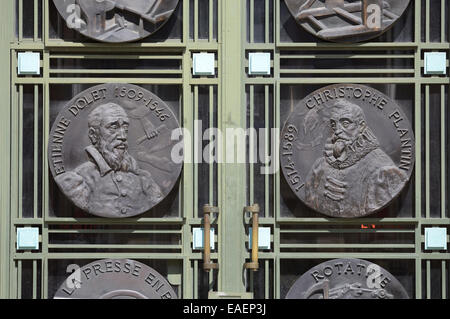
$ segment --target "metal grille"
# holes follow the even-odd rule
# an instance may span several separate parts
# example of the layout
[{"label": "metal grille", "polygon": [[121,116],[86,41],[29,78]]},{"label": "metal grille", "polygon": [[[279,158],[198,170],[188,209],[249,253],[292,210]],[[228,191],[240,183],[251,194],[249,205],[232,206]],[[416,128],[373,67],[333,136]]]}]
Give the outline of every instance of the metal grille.
[{"label": "metal grille", "polygon": [[[59,110],[72,96],[93,85],[108,82],[136,84],[152,91],[168,103],[178,116],[181,124],[193,132],[194,120],[202,120],[204,129],[217,125],[218,110],[220,106],[218,95],[219,82],[217,77],[192,77],[192,53],[202,51],[212,52],[219,58],[218,31],[218,0],[182,0],[170,20],[156,35],[141,43],[106,47],[86,39],[67,28],[50,0],[23,1],[17,0],[15,4],[16,19],[15,42],[11,44],[11,183],[10,246],[11,262],[2,261],[2,266],[9,267],[10,282],[1,284],[8,286],[10,298],[52,298],[55,291],[68,275],[66,269],[69,264],[83,265],[100,258],[132,258],[148,264],[168,279],[181,298],[205,298],[210,288],[217,285],[217,273],[212,272],[209,276],[199,269],[199,262],[202,258],[201,252],[192,250],[192,228],[201,226],[201,207],[207,203],[218,205],[217,165],[206,163],[197,164],[185,163],[180,181],[161,205],[140,217],[123,220],[111,220],[95,218],[79,210],[64,198],[49,175],[46,153],[49,130]],[[16,251],[15,242],[16,227],[32,226],[40,228],[40,248],[38,252]],[[29,50],[41,53],[41,76],[17,76],[17,53]],[[215,252],[211,258],[218,259]]]},{"label": "metal grille", "polygon": [[[328,84],[357,83],[371,86],[387,94],[399,103],[412,122],[416,138],[416,156],[415,169],[409,187],[389,209],[369,218],[345,220],[325,218],[300,204],[295,195],[291,196],[280,171],[273,177],[258,176],[253,166],[247,168],[248,183],[247,204],[259,203],[264,209],[260,224],[272,229],[272,250],[260,252],[262,270],[259,274],[248,273],[247,289],[260,298],[283,298],[294,281],[309,269],[326,260],[337,258],[360,258],[373,261],[391,272],[405,287],[411,298],[449,298],[449,251],[430,252],[424,250],[424,228],[434,226],[449,227],[450,219],[447,202],[449,177],[447,167],[448,159],[447,150],[450,133],[448,126],[448,102],[449,76],[427,76],[423,73],[424,53],[437,50],[449,53],[449,3],[441,0],[412,0],[406,12],[393,28],[380,37],[368,43],[352,45],[328,43],[314,38],[298,26],[290,15],[283,0],[246,0],[247,28],[245,49],[248,67],[248,53],[259,51],[270,52],[272,57],[272,76],[245,76],[244,82],[247,105],[247,127],[281,128],[291,109],[309,93]],[[251,146],[248,156],[252,156]]]},{"label": "metal grille", "polygon": [[[260,252],[260,271],[246,273],[245,289],[254,293],[256,298],[283,298],[293,281],[311,267],[327,259],[346,257],[372,260],[395,275],[413,298],[448,298],[450,255],[448,251],[428,252],[424,250],[424,228],[434,226],[449,228],[447,146],[449,142],[448,111],[449,76],[423,76],[424,52],[440,50],[450,54],[449,3],[444,0],[412,0],[405,14],[390,31],[368,43],[349,45],[326,43],[314,38],[299,28],[291,18],[283,0],[248,0],[235,7],[241,17],[242,33],[234,35],[238,42],[242,39],[243,52],[238,53],[248,67],[248,52],[259,51],[270,52],[272,57],[272,76],[247,76],[245,72],[230,72],[220,69],[225,59],[223,31],[226,0],[182,0],[174,15],[158,34],[141,42],[122,46],[95,43],[82,37],[66,27],[50,0],[10,0],[4,9],[6,20],[16,28],[2,38],[12,39],[8,56],[0,54],[7,67],[1,85],[2,92],[6,82],[11,100],[10,108],[4,108],[1,132],[11,137],[1,148],[10,156],[0,171],[2,178],[1,209],[1,275],[0,290],[9,298],[52,298],[55,290],[67,276],[66,267],[73,263],[82,265],[99,258],[132,258],[148,264],[167,277],[181,298],[206,298],[208,291],[230,286],[214,270],[207,274],[201,269],[202,252],[191,250],[192,228],[201,226],[201,207],[206,203],[219,206],[225,203],[224,192],[231,186],[246,193],[246,202],[235,201],[230,207],[259,203],[262,209],[260,224],[272,229],[272,249]],[[204,145],[195,146],[195,120],[202,120],[203,126],[222,128],[228,120],[226,109],[242,115],[249,128],[281,128],[291,106],[292,97],[300,99],[316,88],[335,83],[359,83],[373,86],[398,100],[414,124],[416,143],[415,173],[403,200],[382,216],[353,220],[328,219],[295,206],[287,197],[281,174],[260,176],[260,164],[248,164],[244,176],[232,169],[225,171],[241,183],[230,185],[221,165],[205,163],[185,163],[182,176],[167,209],[155,210],[144,216],[125,220],[108,220],[90,217],[76,211],[59,196],[48,170],[46,152],[49,129],[57,110],[66,100],[84,88],[106,82],[132,83],[143,86],[165,97],[178,114],[181,125],[192,132],[193,155]],[[15,242],[16,227],[33,226],[40,228],[40,248],[38,252],[16,251]],[[216,54],[216,77],[191,76],[192,53],[205,51]],[[26,51],[41,52],[41,76],[17,76],[17,53]],[[240,81],[242,101],[247,103],[247,112],[242,112],[243,105],[224,106],[223,85],[232,81]],[[221,249],[228,238],[237,235],[244,238],[239,226],[222,234],[219,227],[229,215],[242,213],[227,211],[216,222],[216,245]],[[220,272],[227,268],[241,269],[242,263],[238,252],[235,260],[224,260],[216,249],[211,256],[221,264]],[[273,152],[268,145],[273,136],[264,136],[265,154]]]}]

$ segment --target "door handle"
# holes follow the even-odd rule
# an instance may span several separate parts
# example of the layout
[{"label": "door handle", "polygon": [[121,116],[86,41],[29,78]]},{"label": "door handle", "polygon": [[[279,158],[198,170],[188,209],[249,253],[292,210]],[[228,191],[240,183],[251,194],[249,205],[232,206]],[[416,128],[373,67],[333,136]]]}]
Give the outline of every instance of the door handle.
[{"label": "door handle", "polygon": [[259,225],[258,216],[260,209],[259,205],[257,204],[253,204],[255,205],[245,207],[244,211],[247,212],[251,212],[252,214],[252,245],[251,262],[247,263],[243,266],[247,269],[252,269],[250,270],[256,271],[259,269],[258,254],[258,248],[259,250],[258,241]]},{"label": "door handle", "polygon": [[213,263],[211,262],[210,253],[210,232],[211,214],[215,212],[215,214],[219,212],[218,208],[210,205],[204,205],[203,209],[204,215],[204,234],[203,238],[204,240],[203,244],[204,250],[204,258],[203,269],[208,272],[212,269],[216,269],[220,268],[218,263]]}]

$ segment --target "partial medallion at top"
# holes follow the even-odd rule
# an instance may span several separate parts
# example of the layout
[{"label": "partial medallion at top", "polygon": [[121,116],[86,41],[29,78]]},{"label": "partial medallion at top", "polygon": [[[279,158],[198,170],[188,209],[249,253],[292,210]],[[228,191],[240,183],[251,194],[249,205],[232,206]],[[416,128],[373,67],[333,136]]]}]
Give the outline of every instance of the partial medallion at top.
[{"label": "partial medallion at top", "polygon": [[157,31],[170,17],[176,8],[179,0],[135,0],[131,1],[127,0],[52,0],[61,16],[65,19],[68,27],[75,30],[88,37],[103,42],[110,42],[114,43],[135,41],[146,37]]},{"label": "partial medallion at top", "polygon": [[61,110],[52,127],[49,138],[48,155],[50,169],[56,182],[61,190],[75,205],[88,212],[98,216],[116,218],[133,216],[146,212],[164,199],[174,186],[179,176],[182,165],[181,160],[171,158],[174,145],[182,154],[182,140],[172,141],[171,136],[173,130],[180,130],[177,118],[169,106],[154,94],[138,86],[127,84],[104,84],[87,89],[76,96]]},{"label": "partial medallion at top", "polygon": [[360,1],[344,0],[285,0],[287,7],[297,22],[306,30],[316,36],[325,40],[340,42],[353,43],[367,40],[379,36],[390,28],[401,16],[409,4],[409,0],[364,0]]},{"label": "partial medallion at top", "polygon": [[332,217],[360,217],[375,213],[390,204],[401,192],[409,180],[414,166],[415,154],[415,146],[413,130],[407,117],[400,106],[384,94],[370,87],[353,84],[330,85],[312,93],[302,100],[289,116],[281,133],[280,154],[283,173],[288,184],[297,197],[314,210]]}]

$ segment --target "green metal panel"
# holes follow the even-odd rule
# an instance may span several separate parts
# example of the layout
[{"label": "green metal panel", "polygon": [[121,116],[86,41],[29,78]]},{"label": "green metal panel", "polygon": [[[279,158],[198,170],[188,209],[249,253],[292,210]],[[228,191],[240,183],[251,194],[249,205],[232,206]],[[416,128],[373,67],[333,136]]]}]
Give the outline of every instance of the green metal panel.
[{"label": "green metal panel", "polygon": [[[445,50],[449,56],[448,23],[445,19],[445,12],[449,12],[448,1],[433,1],[433,9],[438,4],[441,9],[438,29],[442,33],[438,41],[431,39],[431,0],[413,0],[410,5],[414,15],[414,34],[412,42],[372,42],[352,45],[348,44],[305,42],[287,42],[281,40],[281,16],[283,0],[265,1],[273,3],[274,11],[265,10],[265,21],[272,20],[274,40],[270,40],[270,33],[265,22],[264,31],[257,42],[255,31],[257,27],[254,21],[263,18],[255,16],[255,9],[262,2],[247,0],[247,11],[249,18],[248,33],[245,52],[264,51],[273,53],[273,75],[269,77],[244,77],[244,84],[248,89],[250,128],[254,122],[254,108],[262,108],[262,104],[254,104],[256,87],[264,87],[264,96],[267,100],[267,86],[271,87],[274,93],[274,103],[273,118],[265,121],[266,128],[273,127],[281,129],[280,110],[281,88],[291,85],[350,83],[379,84],[408,84],[414,88],[414,125],[416,140],[416,172],[413,181],[415,203],[411,218],[400,217],[353,219],[347,220],[307,217],[286,217],[281,214],[280,172],[276,174],[269,188],[266,182],[257,184],[252,170],[248,172],[250,178],[249,197],[253,198],[255,189],[262,188],[266,204],[267,216],[260,222],[273,229],[273,249],[269,252],[260,252],[261,262],[272,263],[264,276],[273,278],[273,296],[280,299],[284,273],[281,268],[284,263],[291,260],[313,260],[337,258],[363,258],[379,260],[399,259],[413,261],[415,270],[411,275],[415,283],[414,298],[428,298],[432,290],[430,260],[441,260],[440,286],[442,299],[449,295],[445,288],[449,281],[446,275],[450,254],[446,252],[428,253],[423,250],[424,226],[439,226],[448,227],[450,222],[446,200],[448,176],[446,170],[447,153],[446,140],[448,132],[446,96],[450,86],[449,75],[442,77],[429,77],[422,74],[424,51]],[[441,110],[440,127],[440,173],[441,210],[438,216],[430,216],[432,168],[430,128],[433,124],[430,117],[431,106]],[[319,243],[332,233],[343,238],[349,234],[367,234],[368,230],[357,228],[362,224],[375,224],[377,228],[370,231],[381,236],[392,231],[396,234],[404,233],[415,235],[406,243],[392,242],[388,244],[365,242]],[[316,69],[286,68],[281,63],[295,59],[312,60],[324,59],[328,61],[345,58],[355,60],[353,69],[333,68]],[[413,61],[412,66],[407,68],[360,68],[356,59],[403,59]],[[305,243],[299,239],[291,243],[286,243],[286,235],[314,234],[318,243]],[[430,89],[433,85],[440,93],[439,105],[432,105],[430,101]],[[267,297],[269,290],[257,293],[254,286],[248,288],[260,297]],[[385,229],[390,225],[398,225],[395,230]],[[422,211],[422,194],[425,200],[425,210]],[[273,201],[273,206],[267,205],[268,197]],[[272,209],[275,218],[269,216]],[[422,143],[421,134],[423,134],[425,144]],[[422,103],[422,91],[425,96]],[[265,112],[269,106],[265,103]],[[422,27],[424,36],[422,40]]]},{"label": "green metal panel", "polygon": [[0,173],[0,232],[1,236],[0,241],[0,298],[7,298],[9,295],[9,272],[8,272],[10,260],[9,253],[10,229],[10,218],[9,214],[10,208],[10,161],[8,156],[11,152],[10,135],[11,137],[10,124],[10,93],[11,89],[10,84],[10,55],[9,44],[12,40],[13,12],[12,2],[8,1],[4,6],[0,14],[1,20],[4,24],[0,30],[0,96],[2,96],[3,104],[0,109],[1,119],[0,127],[2,137],[0,141],[0,152],[5,155],[1,158]]},{"label": "green metal panel", "polygon": [[[448,117],[442,115],[438,121],[440,128],[436,134],[433,112],[448,113],[449,76],[426,76],[422,74],[424,51],[445,50],[450,57],[448,13],[450,6],[445,0],[410,0],[414,34],[409,42],[371,42],[351,45],[343,44],[287,41],[282,39],[283,0],[180,0],[181,34],[179,38],[152,43],[148,42],[119,45],[81,42],[56,38],[50,29],[50,19],[55,19],[50,0],[8,0],[1,12],[0,93],[8,103],[1,108],[1,133],[9,138],[0,140],[0,151],[4,154],[0,171],[0,298],[52,298],[50,285],[57,263],[62,261],[122,257],[162,262],[182,298],[206,298],[212,290],[234,295],[250,292],[261,298],[282,298],[287,265],[325,259],[349,257],[412,264],[408,269],[415,298],[431,298],[439,289],[441,298],[448,298],[447,284],[450,254],[446,252],[427,252],[423,249],[424,227],[436,226],[449,227],[450,221],[446,196],[440,196],[440,212],[434,212],[432,189],[436,189],[433,156],[441,154],[438,188],[443,195],[448,193],[447,153]],[[51,183],[45,156],[39,156],[46,153],[54,86],[95,85],[104,82],[117,82],[177,88],[179,92],[180,123],[194,133],[194,121],[205,117],[209,127],[216,126],[220,129],[255,127],[262,121],[264,128],[281,128],[284,109],[282,101],[287,87],[348,83],[404,85],[410,86],[416,142],[416,168],[413,180],[413,209],[411,216],[341,220],[337,219],[283,215],[282,177],[279,172],[272,176],[258,177],[257,164],[206,164],[185,163],[180,183],[178,216],[142,217],[120,220],[52,216]],[[258,273],[246,271],[242,277],[242,265],[251,257],[246,244],[249,218],[243,219],[243,208],[256,202],[265,208],[259,224],[272,228],[272,249],[260,252],[260,269]],[[211,257],[220,264],[220,269],[207,274],[202,269],[202,252],[192,250],[192,228],[201,226],[202,213],[199,208],[208,202],[221,210],[216,222],[216,248]],[[120,67],[114,69],[88,68],[85,63],[97,59],[108,60],[149,61],[165,60],[178,63],[179,67],[146,68]],[[61,242],[54,239],[93,236],[117,238],[124,236],[167,236],[171,243],[137,242],[116,245],[106,240],[88,244]],[[15,233],[18,226],[40,227],[41,247],[39,252],[16,252]],[[272,76],[246,76],[247,54],[251,51],[271,52],[272,58]],[[204,51],[216,54],[217,77],[195,77],[191,75],[192,53]],[[17,52],[30,51],[41,52],[42,76],[16,76]],[[354,61],[355,68],[304,69],[295,65],[295,61],[332,61],[345,58]],[[388,60],[386,69],[358,66],[361,60]],[[27,146],[33,148],[30,182],[33,192],[24,180],[29,174]],[[440,4],[440,25],[431,29],[432,12]],[[31,106],[33,138],[24,133]],[[24,24],[24,9],[33,11],[33,23]],[[31,278],[31,289],[22,290],[23,278]],[[361,224],[374,224],[376,229],[360,229]],[[301,241],[302,236],[314,236],[315,242]],[[440,288],[434,286],[433,276],[440,276]],[[325,242],[331,236],[338,236],[342,241]],[[27,199],[31,202],[31,213],[23,204]],[[63,67],[72,61],[82,67]],[[352,236],[374,240],[351,241]],[[431,33],[440,30],[440,40]],[[400,61],[407,67],[398,67],[394,61]],[[430,144],[437,135],[441,142]],[[287,60],[295,66],[286,68]],[[202,36],[205,29],[209,31],[206,37]],[[271,142],[266,135],[264,144]]]}]

